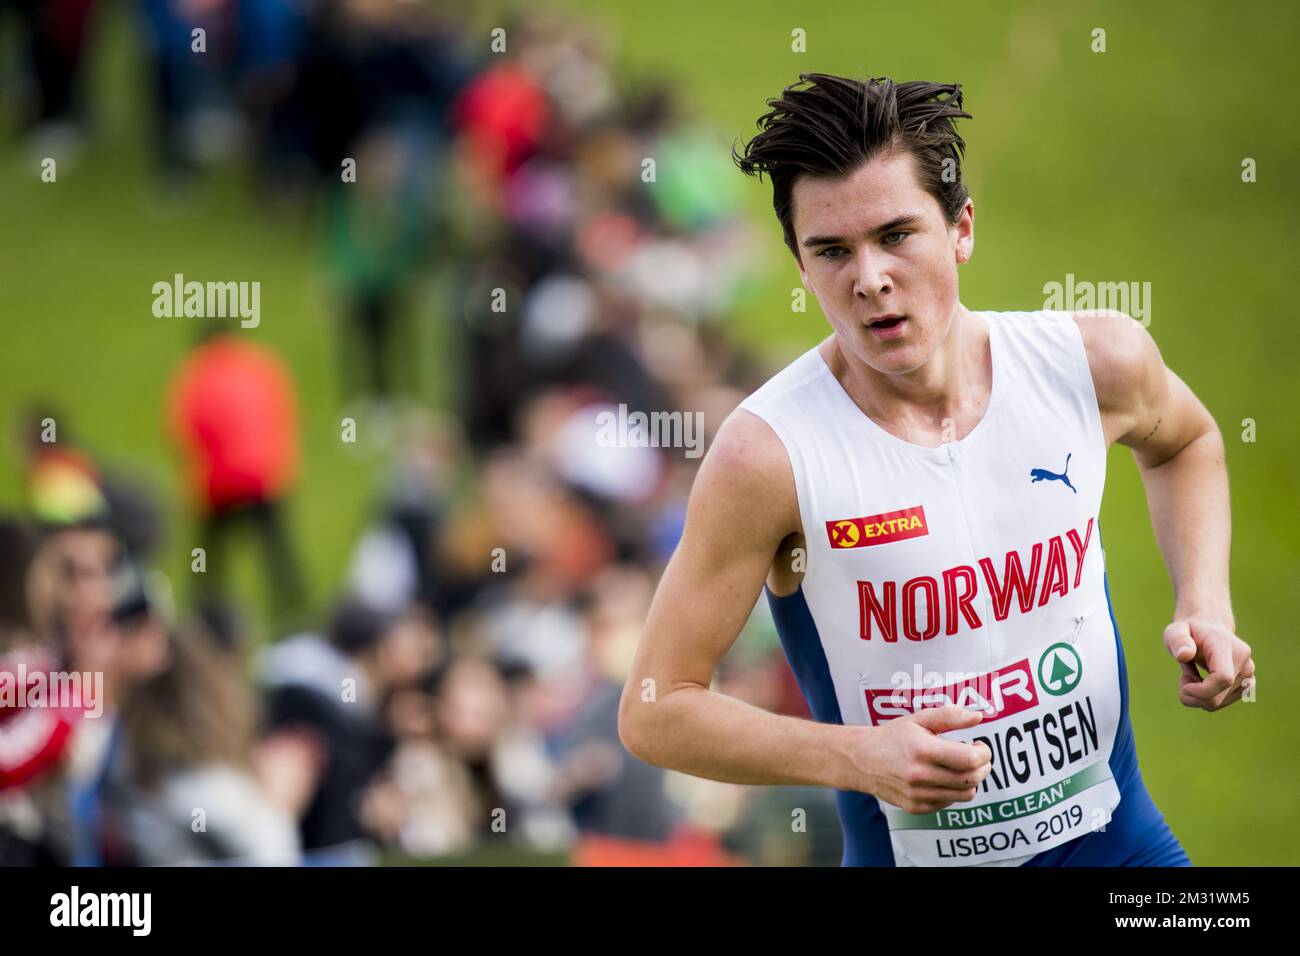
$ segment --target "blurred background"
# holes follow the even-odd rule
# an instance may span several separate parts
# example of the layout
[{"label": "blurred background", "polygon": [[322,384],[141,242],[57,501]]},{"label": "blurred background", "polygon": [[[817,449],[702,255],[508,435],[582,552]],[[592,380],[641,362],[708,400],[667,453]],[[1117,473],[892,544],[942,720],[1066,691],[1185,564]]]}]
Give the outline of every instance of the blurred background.
[{"label": "blurred background", "polygon": [[[1258,699],[1213,715],[1183,708],[1161,635],[1173,603],[1129,451],[1113,449],[1103,518],[1112,597],[1128,660],[1133,725],[1147,786],[1196,865],[1293,864],[1300,860],[1300,734],[1281,706],[1296,687],[1300,460],[1294,387],[1300,363],[1294,301],[1297,127],[1285,97],[1299,76],[1292,50],[1300,16],[1293,4],[984,3],[933,14],[901,4],[495,3],[406,0],[0,0],[0,413],[0,654],[7,666],[103,672],[105,715],[0,713],[0,864],[135,865],[178,863],[837,865],[842,848],[831,791],[731,786],[658,770],[630,758],[617,739],[617,701],[658,576],[676,543],[697,459],[678,449],[597,447],[594,416],[611,408],[702,411],[707,439],[743,396],[827,332],[821,314],[790,309],[799,274],[781,242],[767,183],[744,179],[728,156],[775,95],[805,70],[963,83],[968,183],[978,212],[978,253],[960,277],[969,309],[1038,310],[1049,281],[1151,282],[1150,329],[1168,363],[1201,396],[1224,432],[1232,487],[1234,611],[1259,668]],[[719,671],[716,689],[785,714],[807,715],[762,602]],[[184,281],[260,283],[258,323],[156,314],[154,284]]]}]

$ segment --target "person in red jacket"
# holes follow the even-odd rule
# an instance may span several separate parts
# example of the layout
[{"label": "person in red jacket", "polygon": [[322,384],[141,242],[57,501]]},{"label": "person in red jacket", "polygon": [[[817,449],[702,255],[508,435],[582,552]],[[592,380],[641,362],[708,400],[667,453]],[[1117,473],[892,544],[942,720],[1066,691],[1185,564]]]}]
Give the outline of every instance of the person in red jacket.
[{"label": "person in red jacket", "polygon": [[275,353],[221,328],[206,333],[173,378],[167,405],[170,431],[187,459],[189,488],[200,513],[206,568],[200,588],[213,593],[225,578],[226,540],[231,530],[246,522],[259,531],[275,607],[281,615],[299,609],[303,593],[298,565],[284,528],[283,505],[297,476],[299,463],[296,389],[287,370]]}]

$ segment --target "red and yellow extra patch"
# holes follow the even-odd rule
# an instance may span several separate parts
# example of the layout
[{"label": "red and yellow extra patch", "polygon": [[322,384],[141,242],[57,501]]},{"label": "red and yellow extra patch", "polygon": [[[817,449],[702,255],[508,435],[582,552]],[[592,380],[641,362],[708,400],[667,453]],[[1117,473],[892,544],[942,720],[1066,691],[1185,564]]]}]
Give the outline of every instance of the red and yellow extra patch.
[{"label": "red and yellow extra patch", "polygon": [[845,519],[826,521],[826,527],[832,549],[849,549],[881,544],[927,535],[928,531],[923,506],[917,506],[860,518]]}]

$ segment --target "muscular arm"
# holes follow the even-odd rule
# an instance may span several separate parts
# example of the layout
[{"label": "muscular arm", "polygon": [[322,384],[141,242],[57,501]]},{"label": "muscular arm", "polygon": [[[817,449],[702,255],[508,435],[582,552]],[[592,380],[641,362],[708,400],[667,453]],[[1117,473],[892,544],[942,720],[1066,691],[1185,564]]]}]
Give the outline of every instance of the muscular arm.
[{"label": "muscular arm", "polygon": [[1184,703],[1197,707],[1203,691],[1206,703],[1220,697],[1242,676],[1254,674],[1248,646],[1234,637],[1235,625],[1229,589],[1230,510],[1223,438],[1211,415],[1183,381],[1164,364],[1156,344],[1143,327],[1121,312],[1076,313],[1090,364],[1107,443],[1119,442],[1131,448],[1143,481],[1154,533],[1169,573],[1175,594],[1174,622],[1165,632],[1166,645],[1184,667],[1184,676],[1198,679],[1190,656],[1180,653],[1188,638],[1195,638],[1198,651],[1202,645],[1194,630],[1202,622],[1207,632],[1220,629],[1233,639],[1235,651],[1206,664],[1212,673],[1202,686],[1196,679],[1185,680]]},{"label": "muscular arm", "polygon": [[774,714],[709,689],[715,667],[733,643],[754,606],[783,539],[800,529],[793,478],[783,446],[767,424],[744,410],[735,412],[723,425],[703,463],[691,493],[683,537],[660,582],[620,705],[619,728],[623,744],[642,761],[713,779],[744,784],[808,784],[846,788],[849,778],[848,736],[862,730]]}]

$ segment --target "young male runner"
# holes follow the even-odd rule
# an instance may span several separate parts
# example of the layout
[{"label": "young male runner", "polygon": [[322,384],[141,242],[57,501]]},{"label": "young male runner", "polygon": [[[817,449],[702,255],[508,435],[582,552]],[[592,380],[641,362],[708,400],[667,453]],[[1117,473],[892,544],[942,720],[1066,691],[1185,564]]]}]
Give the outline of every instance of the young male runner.
[{"label": "young male runner", "polygon": [[[1236,636],[1228,584],[1229,502],[1222,438],[1211,415],[1163,360],[1145,328],[1120,312],[977,312],[959,302],[957,270],[972,254],[974,211],[960,175],[959,85],[803,74],[759,121],[760,131],[736,160],[744,172],[770,175],[776,212],[806,288],[816,296],[833,332],[746,399],[721,427],[693,487],[684,536],[661,581],[620,707],[620,737],[642,760],[709,778],[748,784],[813,784],[837,788],[846,865],[1188,865],[1188,858],[1149,797],[1137,765],[1124,658],[1101,559],[1099,516],[1108,446],[1117,441],[1132,448],[1177,601],[1164,643],[1181,668],[1179,702],[1213,711],[1236,702],[1255,675],[1250,647]],[[708,690],[715,666],[734,641],[765,583],[772,614],[814,722],[774,714]]]}]

